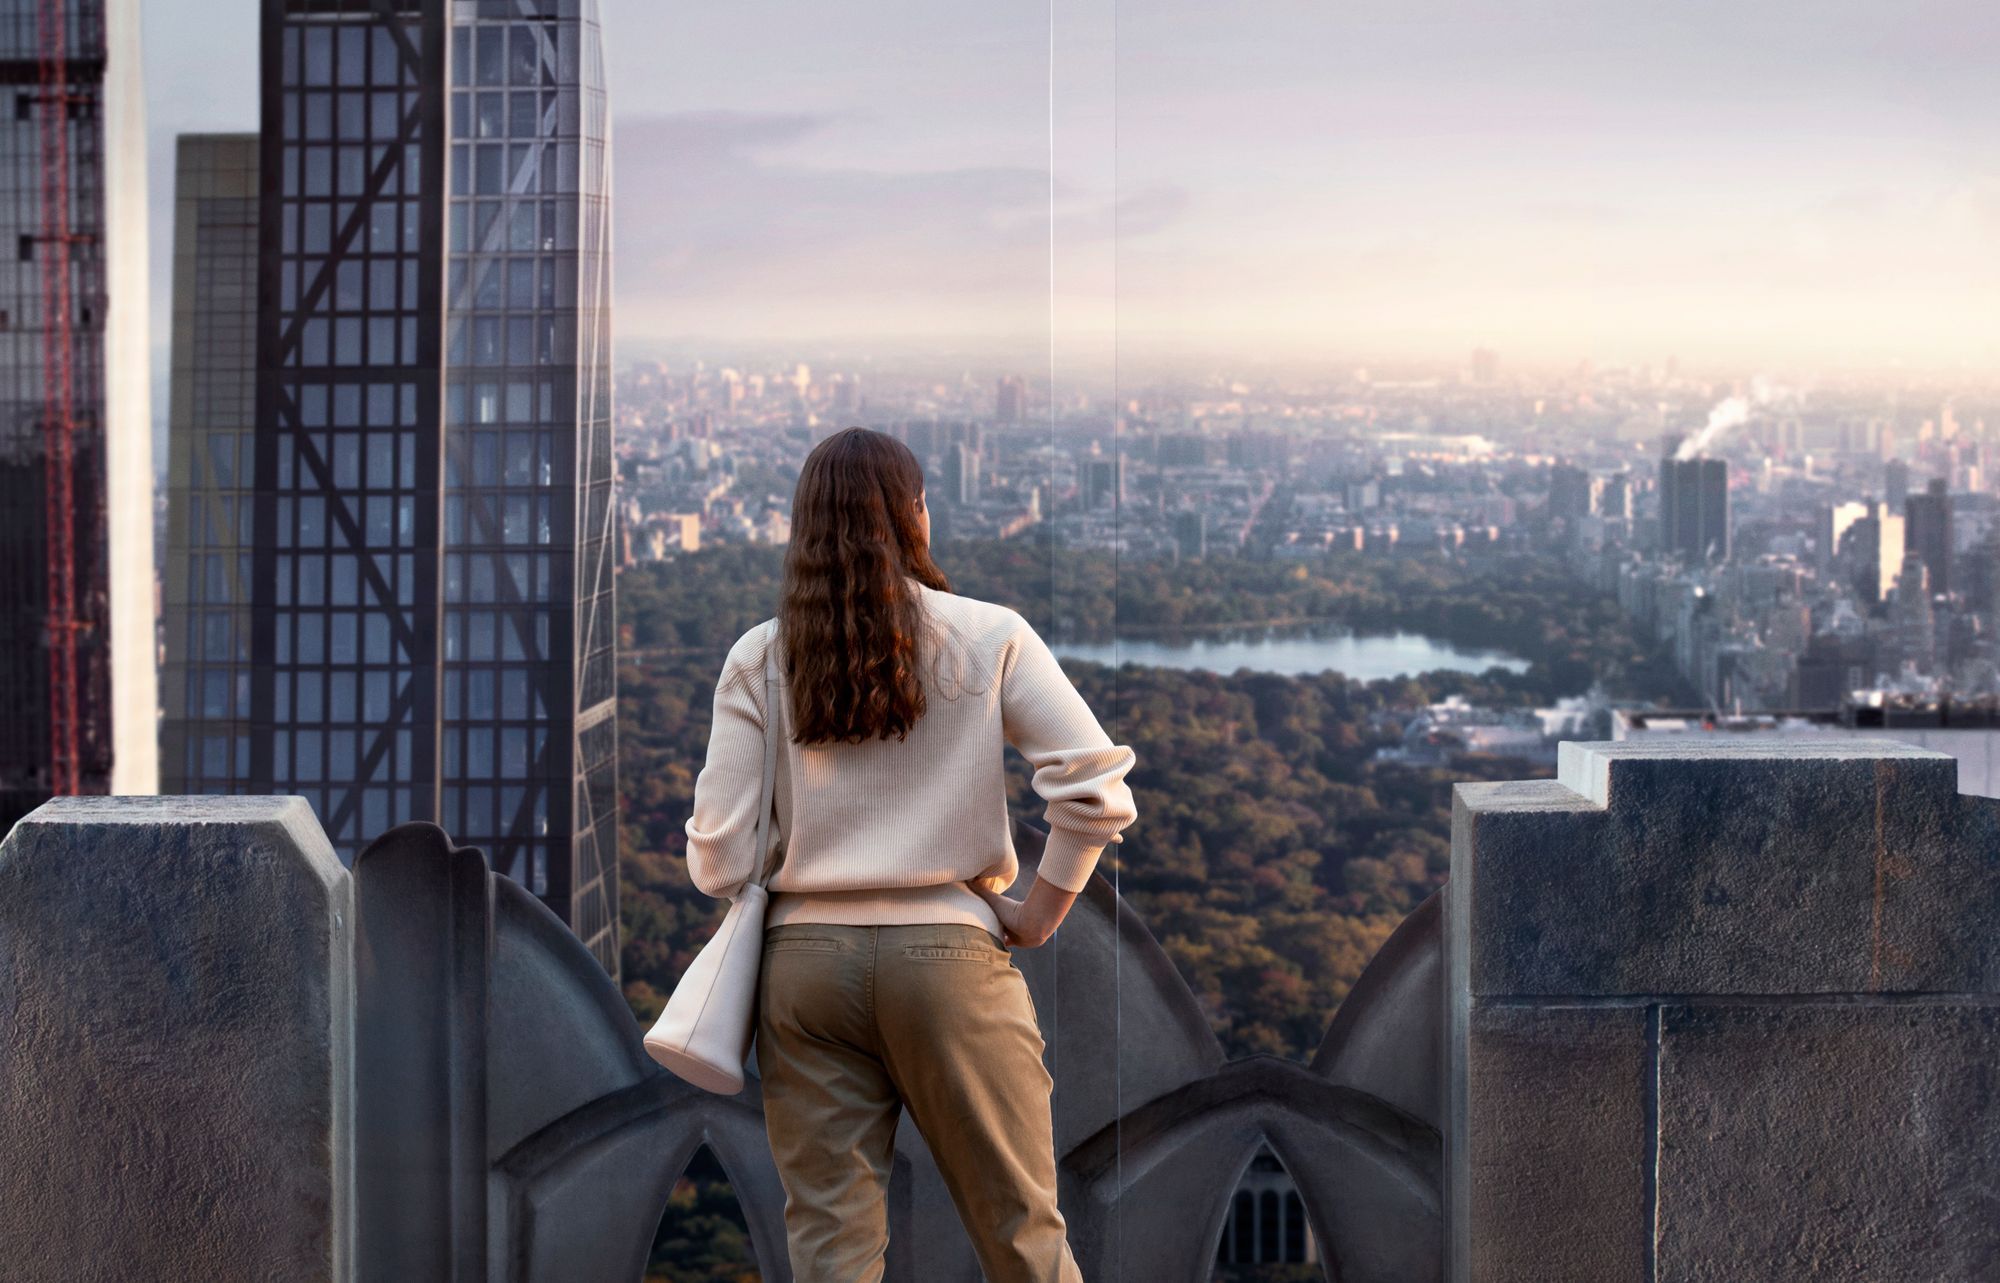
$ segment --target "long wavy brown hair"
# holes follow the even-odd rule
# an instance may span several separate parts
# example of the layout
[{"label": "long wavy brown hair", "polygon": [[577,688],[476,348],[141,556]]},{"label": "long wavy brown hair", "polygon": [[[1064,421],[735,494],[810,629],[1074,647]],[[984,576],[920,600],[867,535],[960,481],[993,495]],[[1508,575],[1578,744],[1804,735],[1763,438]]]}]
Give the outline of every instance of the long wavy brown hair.
[{"label": "long wavy brown hair", "polygon": [[806,458],[795,490],[778,623],[781,658],[788,677],[793,743],[806,744],[903,738],[927,708],[920,670],[925,614],[920,592],[905,577],[950,592],[949,580],[931,559],[917,507],[924,490],[922,469],[907,445],[881,432],[851,426],[823,440]]}]

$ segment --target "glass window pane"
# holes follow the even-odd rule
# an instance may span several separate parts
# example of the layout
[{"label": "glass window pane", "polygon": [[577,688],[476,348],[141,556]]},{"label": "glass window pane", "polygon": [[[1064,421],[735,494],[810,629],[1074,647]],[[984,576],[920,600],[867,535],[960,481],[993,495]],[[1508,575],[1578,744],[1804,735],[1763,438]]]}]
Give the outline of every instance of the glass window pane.
[{"label": "glass window pane", "polygon": [[333,131],[333,95],[326,93],[304,94],[304,138],[309,141],[330,141]]},{"label": "glass window pane", "polygon": [[334,303],[338,310],[360,310],[364,305],[362,290],[363,263],[349,259],[337,265],[335,276]]},{"label": "glass window pane", "polygon": [[394,260],[378,259],[369,265],[369,296],[367,305],[372,311],[393,311],[398,305],[398,280],[397,265]]},{"label": "glass window pane", "polygon": [[503,92],[481,92],[477,95],[475,136],[482,139],[498,139],[507,136],[507,95]]},{"label": "glass window pane", "polygon": [[304,30],[305,52],[305,83],[309,85],[329,85],[332,81],[332,62],[333,58],[332,31],[327,27],[311,26]]},{"label": "glass window pane", "polygon": [[385,27],[377,26],[372,32],[372,81],[378,85],[396,84],[400,70],[401,55],[393,33]]},{"label": "glass window pane", "polygon": [[504,191],[505,146],[493,144],[474,147],[474,191],[481,195],[498,195]]},{"label": "glass window pane", "polygon": [[541,132],[540,124],[541,118],[539,95],[533,91],[517,91],[510,95],[510,116],[507,133],[514,138],[530,138],[538,136]]},{"label": "glass window pane", "polygon": [[492,720],[495,715],[494,692],[494,673],[490,670],[475,670],[467,675],[467,718],[474,720]]},{"label": "glass window pane", "polygon": [[347,141],[361,141],[367,138],[367,111],[368,95],[351,92],[338,95],[338,130],[340,138]]},{"label": "glass window pane", "polygon": [[316,722],[324,720],[322,697],[323,689],[321,674],[308,672],[297,674],[298,720],[305,722]]},{"label": "glass window pane", "polygon": [[541,43],[534,28],[524,25],[516,25],[511,30],[511,55],[510,80],[516,87],[537,85],[541,78]]},{"label": "glass window pane", "polygon": [[365,85],[367,77],[367,30],[359,26],[349,26],[341,30],[339,80],[342,85],[355,86]]},{"label": "glass window pane", "polygon": [[505,84],[505,28],[485,27],[477,30],[476,39],[476,82],[483,86],[499,86]]},{"label": "glass window pane", "polygon": [[357,635],[358,631],[355,616],[350,613],[336,613],[329,618],[330,631],[329,662],[337,664],[352,664],[358,661]]},{"label": "glass window pane", "polygon": [[334,673],[329,680],[331,699],[328,722],[351,722],[355,720],[355,673]]}]

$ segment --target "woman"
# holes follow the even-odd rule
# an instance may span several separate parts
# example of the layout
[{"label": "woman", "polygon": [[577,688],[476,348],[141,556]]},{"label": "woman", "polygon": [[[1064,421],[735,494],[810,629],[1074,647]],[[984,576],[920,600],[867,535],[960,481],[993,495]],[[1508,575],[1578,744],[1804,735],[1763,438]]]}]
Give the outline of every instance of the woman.
[{"label": "woman", "polygon": [[[829,437],[808,455],[796,489],[780,613],[734,643],[717,686],[710,743],[687,826],[689,875],[705,894],[732,898],[761,865],[754,847],[766,716],[784,731],[774,787],[771,878],[756,1050],[767,1129],[785,1192],[790,1259],[798,1283],[850,1283],[881,1278],[887,1237],[886,1191],[898,1114],[906,1107],[928,1143],[991,1283],[1080,1279],[1058,1207],[1048,1074],[1032,999],[1008,949],[1046,943],[1088,880],[1101,852],[1136,816],[1126,777],[1135,755],[1108,738],[1038,635],[1015,610],[955,595],[929,554],[930,523],[919,462],[900,441],[853,427]],[[1003,753],[1011,742],[1031,764],[1050,830],[1037,875],[1023,900],[1004,896],[1018,872],[1005,796]],[[780,647],[776,708],[764,708],[766,646]]]}]

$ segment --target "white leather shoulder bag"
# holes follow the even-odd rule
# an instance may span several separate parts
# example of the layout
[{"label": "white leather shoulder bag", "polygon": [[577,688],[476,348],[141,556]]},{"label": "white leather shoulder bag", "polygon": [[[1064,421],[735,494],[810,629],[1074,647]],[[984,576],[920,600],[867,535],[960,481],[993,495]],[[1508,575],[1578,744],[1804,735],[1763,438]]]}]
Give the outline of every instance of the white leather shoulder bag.
[{"label": "white leather shoulder bag", "polygon": [[[734,1095],[745,1087],[744,1067],[752,1042],[768,895],[765,885],[771,869],[762,866],[733,901],[714,937],[702,948],[675,987],[657,1021],[644,1038],[645,1049],[653,1059],[692,1085],[711,1092]],[[776,622],[772,621],[765,670],[765,747],[755,850],[760,863],[766,863],[781,709],[776,686],[777,661]]]}]

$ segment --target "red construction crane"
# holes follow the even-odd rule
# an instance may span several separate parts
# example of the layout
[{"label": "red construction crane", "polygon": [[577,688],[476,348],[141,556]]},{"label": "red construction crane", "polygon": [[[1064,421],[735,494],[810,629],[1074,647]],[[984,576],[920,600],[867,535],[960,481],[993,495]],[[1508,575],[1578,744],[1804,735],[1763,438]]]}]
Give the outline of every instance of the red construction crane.
[{"label": "red construction crane", "polygon": [[84,625],[77,612],[74,494],[75,432],[72,356],[70,117],[73,98],[67,56],[67,0],[39,0],[41,211],[39,242],[44,332],[44,463],[48,585],[47,608],[52,792],[57,795],[77,795],[81,781],[79,709],[78,634]]}]

